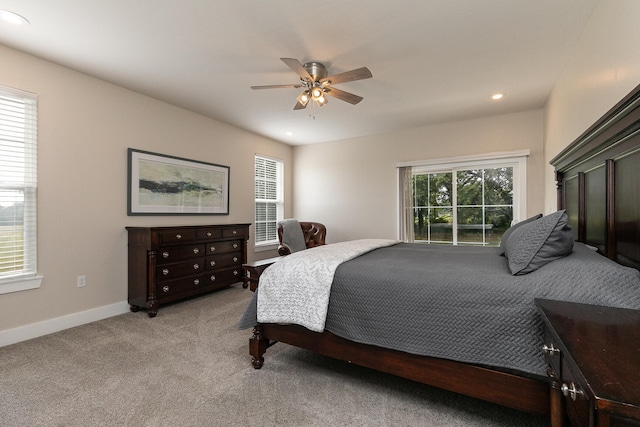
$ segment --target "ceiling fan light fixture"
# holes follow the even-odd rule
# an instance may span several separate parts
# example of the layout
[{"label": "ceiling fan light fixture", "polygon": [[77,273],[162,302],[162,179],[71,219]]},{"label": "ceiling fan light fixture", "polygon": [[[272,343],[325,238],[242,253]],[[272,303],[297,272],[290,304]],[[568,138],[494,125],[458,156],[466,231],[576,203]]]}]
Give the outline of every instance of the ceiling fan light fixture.
[{"label": "ceiling fan light fixture", "polygon": [[308,91],[305,91],[301,93],[297,98],[298,101],[301,105],[306,106],[309,101],[309,95]]},{"label": "ceiling fan light fixture", "polygon": [[324,92],[323,91],[321,87],[314,87],[311,91],[311,95],[313,99],[317,101],[318,100],[323,97]]},{"label": "ceiling fan light fixture", "polygon": [[373,74],[365,67],[359,68],[329,76],[326,68],[323,64],[316,62],[310,62],[303,64],[295,58],[280,58],[288,67],[298,75],[299,79],[299,83],[293,84],[258,86],[251,86],[251,89],[292,88],[304,88],[302,93],[297,96],[297,102],[293,109],[296,110],[302,110],[309,104],[310,99],[321,108],[329,102],[325,95],[333,97],[353,105],[358,104],[363,98],[348,92],[334,88],[333,85],[336,84],[371,78]]}]

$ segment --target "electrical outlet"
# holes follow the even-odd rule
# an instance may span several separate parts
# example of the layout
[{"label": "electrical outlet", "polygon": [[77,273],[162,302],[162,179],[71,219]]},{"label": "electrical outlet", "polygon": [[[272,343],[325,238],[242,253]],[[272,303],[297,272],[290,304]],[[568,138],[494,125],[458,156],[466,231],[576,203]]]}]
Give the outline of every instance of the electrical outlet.
[{"label": "electrical outlet", "polygon": [[77,286],[80,287],[85,287],[86,285],[86,276],[84,275],[82,275],[77,277]]}]

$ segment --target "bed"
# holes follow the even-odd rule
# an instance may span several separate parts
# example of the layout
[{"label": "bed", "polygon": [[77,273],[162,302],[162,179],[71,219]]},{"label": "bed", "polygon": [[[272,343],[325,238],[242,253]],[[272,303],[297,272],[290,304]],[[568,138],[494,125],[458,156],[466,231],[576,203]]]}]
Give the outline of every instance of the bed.
[{"label": "bed", "polygon": [[[542,324],[535,311],[533,298],[540,297],[640,309],[640,294],[638,284],[640,261],[640,172],[636,166],[640,160],[640,86],[626,97],[553,160],[558,186],[558,212],[533,221],[554,222],[553,229],[562,232],[561,241],[570,233],[571,247],[567,254],[538,266],[531,272],[518,270],[514,276],[511,262],[518,259],[519,247],[495,248],[434,248],[391,242],[349,259],[336,267],[324,323],[303,326],[280,321],[256,323],[258,306],[249,305],[240,326],[253,326],[250,348],[253,366],[261,369],[268,346],[282,342],[370,368],[528,412],[551,415],[551,395],[541,348]],[[435,296],[416,296],[401,275],[409,272],[409,283],[421,275],[412,266],[431,257],[435,264],[446,264],[449,272],[461,273],[459,286],[454,292],[451,284],[417,286],[421,292],[429,288],[441,288]],[[397,322],[392,322],[394,313],[366,298],[372,291],[372,277],[379,277],[382,284],[376,286],[386,300],[412,309],[396,312]],[[412,332],[397,342],[391,322]],[[457,257],[481,260],[467,272],[468,263],[456,261]],[[475,286],[490,291],[466,296],[466,290]],[[442,329],[439,340],[428,341],[436,329]],[[430,313],[418,319],[407,317],[407,313]],[[510,313],[497,316],[497,307],[506,307]],[[370,288],[352,284],[364,278]],[[354,322],[355,312],[367,321]],[[352,288],[360,289],[358,295],[350,294]],[[458,341],[472,341],[461,348]],[[501,250],[507,250],[507,258],[500,255]],[[447,316],[452,313],[459,315],[453,320]],[[308,280],[313,274],[301,274]]]}]

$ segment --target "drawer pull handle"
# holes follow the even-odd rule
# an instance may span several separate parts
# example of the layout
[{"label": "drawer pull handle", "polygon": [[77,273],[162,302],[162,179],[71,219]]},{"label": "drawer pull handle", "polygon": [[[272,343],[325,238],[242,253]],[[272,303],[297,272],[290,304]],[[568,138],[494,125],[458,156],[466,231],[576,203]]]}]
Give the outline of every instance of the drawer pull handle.
[{"label": "drawer pull handle", "polygon": [[215,246],[212,245],[210,248],[210,251],[213,252],[216,250]]},{"label": "drawer pull handle", "polygon": [[239,274],[237,270],[234,270],[233,274],[235,275],[233,276],[237,276]]},{"label": "drawer pull handle", "polygon": [[194,281],[194,285],[197,285],[195,286],[199,285],[200,282],[199,279],[195,279]]},{"label": "drawer pull handle", "polygon": [[582,395],[584,394],[582,390],[576,388],[575,384],[572,381],[569,387],[566,383],[562,383],[561,390],[562,392],[565,397],[570,396],[573,401],[576,401],[578,395]]},{"label": "drawer pull handle", "polygon": [[215,275],[211,275],[210,278],[211,282],[214,282],[216,280],[216,276]]},{"label": "drawer pull handle", "polygon": [[166,293],[169,292],[169,286],[165,286],[167,285],[163,286],[162,290]]},{"label": "drawer pull handle", "polygon": [[176,234],[176,239],[178,239],[178,240],[182,238],[182,235],[180,234]]},{"label": "drawer pull handle", "polygon": [[213,259],[210,263],[211,267],[213,267],[217,264],[216,263]]},{"label": "drawer pull handle", "polygon": [[235,231],[234,229],[232,232],[233,235],[236,235],[237,233],[236,229]]},{"label": "drawer pull handle", "polygon": [[236,243],[234,243],[233,246],[234,249],[237,249],[238,248],[238,244]]},{"label": "drawer pull handle", "polygon": [[212,233],[211,232],[207,232],[206,235],[207,237],[211,237],[212,235]]},{"label": "drawer pull handle", "polygon": [[198,248],[194,248],[193,251],[194,254],[198,254],[199,253],[199,249]]},{"label": "drawer pull handle", "polygon": [[164,257],[162,258],[168,258],[169,256],[169,252],[165,252],[167,251],[163,252],[162,256]]},{"label": "drawer pull handle", "polygon": [[237,257],[233,257],[233,261],[236,262],[238,262],[238,258]]},{"label": "drawer pull handle", "polygon": [[196,270],[197,270],[201,267],[198,266],[200,265],[196,263],[196,264],[193,265],[193,269]]},{"label": "drawer pull handle", "polygon": [[169,274],[169,269],[166,269],[166,268],[162,270],[163,275],[166,276]]},{"label": "drawer pull handle", "polygon": [[557,347],[556,349],[552,343],[549,347],[545,344],[542,348],[543,352],[546,354],[552,355],[560,353],[560,351]]}]

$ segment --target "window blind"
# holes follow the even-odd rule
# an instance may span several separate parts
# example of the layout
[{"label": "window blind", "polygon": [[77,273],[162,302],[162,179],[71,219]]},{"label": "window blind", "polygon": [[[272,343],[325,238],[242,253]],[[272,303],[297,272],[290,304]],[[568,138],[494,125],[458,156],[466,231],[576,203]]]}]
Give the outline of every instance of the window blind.
[{"label": "window blind", "polygon": [[279,161],[259,156],[255,156],[255,240],[256,244],[265,244],[277,242],[277,222],[282,219],[283,213],[283,163]]},{"label": "window blind", "polygon": [[37,98],[34,94],[0,86],[0,279],[35,276],[37,265],[36,255],[37,251],[36,203],[37,189]]}]

